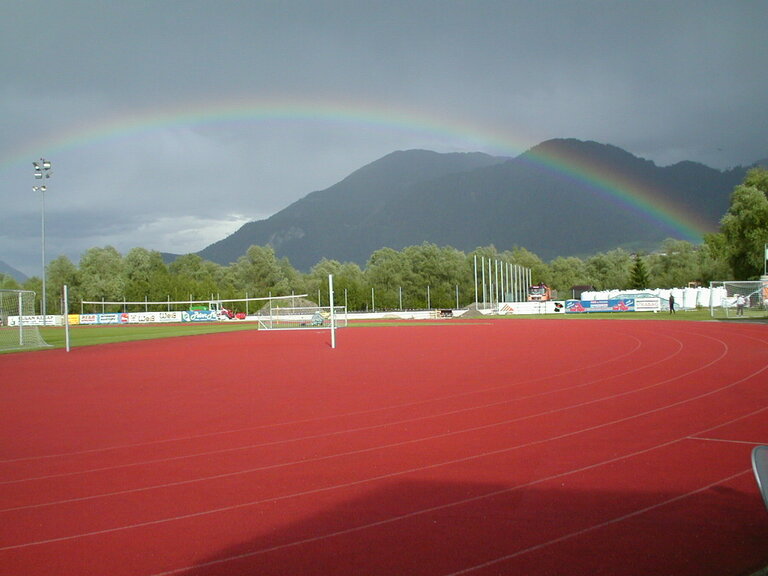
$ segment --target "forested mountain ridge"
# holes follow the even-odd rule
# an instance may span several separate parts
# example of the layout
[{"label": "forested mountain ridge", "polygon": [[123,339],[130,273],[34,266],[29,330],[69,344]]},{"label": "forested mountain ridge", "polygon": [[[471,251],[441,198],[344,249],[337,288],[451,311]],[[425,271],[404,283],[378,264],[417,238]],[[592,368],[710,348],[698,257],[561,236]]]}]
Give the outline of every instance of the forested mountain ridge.
[{"label": "forested mountain ridge", "polygon": [[[244,254],[249,246],[270,244],[281,257],[287,256],[295,268],[306,270],[324,257],[364,264],[371,251],[358,250],[346,244],[345,238],[351,238],[362,232],[376,215],[406,190],[452,172],[465,172],[502,162],[507,159],[479,153],[458,153],[444,154],[423,150],[411,150],[394,152],[357,170],[338,183],[325,190],[313,192],[267,219],[248,223],[226,238],[207,247],[199,253],[205,259],[224,264],[232,262]],[[365,247],[371,242],[362,242]]]},{"label": "forested mountain ridge", "polygon": [[252,245],[272,245],[278,257],[287,257],[296,269],[307,270],[323,258],[354,262],[363,265],[374,251],[384,247],[397,249],[426,242],[450,246],[466,251],[491,243],[501,249],[523,246],[546,260],[559,256],[586,255],[619,247],[650,250],[667,238],[684,238],[683,231],[648,212],[637,211],[617,192],[598,182],[628,182],[636,190],[652,191],[656,201],[674,204],[714,230],[728,207],[730,193],[743,179],[747,168],[720,171],[689,161],[662,168],[614,146],[580,140],[549,140],[512,159],[476,154],[442,154],[421,150],[394,152],[356,171],[329,189],[312,193],[265,220],[248,223],[232,235],[201,250],[201,257],[223,264],[235,261]]}]

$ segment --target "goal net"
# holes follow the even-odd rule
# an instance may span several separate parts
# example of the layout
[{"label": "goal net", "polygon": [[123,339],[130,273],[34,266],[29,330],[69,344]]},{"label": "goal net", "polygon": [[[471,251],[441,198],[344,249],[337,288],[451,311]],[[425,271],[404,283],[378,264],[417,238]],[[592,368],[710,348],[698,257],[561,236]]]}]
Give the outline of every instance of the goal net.
[{"label": "goal net", "polygon": [[333,329],[347,326],[347,318],[346,307],[342,306],[306,306],[294,307],[277,305],[270,303],[271,305],[264,308],[259,317],[259,328],[275,330],[296,329]]},{"label": "goal net", "polygon": [[30,349],[48,346],[39,331],[39,327],[42,323],[42,316],[35,316],[35,293],[31,291],[17,290],[0,290],[0,351],[7,350]]},{"label": "goal net", "polygon": [[762,280],[760,281],[718,281],[710,283],[710,309],[712,318],[732,318],[763,318],[768,317],[768,281]]}]

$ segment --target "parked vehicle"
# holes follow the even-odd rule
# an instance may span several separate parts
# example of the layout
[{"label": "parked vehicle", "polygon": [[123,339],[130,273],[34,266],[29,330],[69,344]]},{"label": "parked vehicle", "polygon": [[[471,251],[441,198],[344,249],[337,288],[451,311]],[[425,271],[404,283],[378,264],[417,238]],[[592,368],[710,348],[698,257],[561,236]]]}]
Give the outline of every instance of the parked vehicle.
[{"label": "parked vehicle", "polygon": [[536,285],[530,286],[528,289],[528,301],[536,302],[543,301],[548,301],[552,300],[552,295],[551,290],[545,283],[541,283]]}]

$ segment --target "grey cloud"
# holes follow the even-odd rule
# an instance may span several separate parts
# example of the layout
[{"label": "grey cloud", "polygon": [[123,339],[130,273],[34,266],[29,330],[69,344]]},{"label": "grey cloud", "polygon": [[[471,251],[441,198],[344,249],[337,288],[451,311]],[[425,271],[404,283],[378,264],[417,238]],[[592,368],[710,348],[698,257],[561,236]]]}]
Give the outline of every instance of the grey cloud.
[{"label": "grey cloud", "polygon": [[[106,3],[87,0],[5,1],[0,19],[0,207],[0,259],[33,274],[38,267],[39,198],[32,194],[31,160],[46,155],[56,166],[46,207],[57,242],[49,251],[75,255],[89,246],[111,244],[126,251],[139,236],[144,247],[166,251],[198,250],[245,219],[264,218],[312,191],[329,186],[359,167],[395,149],[478,150],[509,154],[550,137],[574,137],[612,143],[663,165],[688,158],[722,169],[766,157],[768,70],[764,65],[768,11],[760,0],[731,3],[698,0],[626,2],[585,0],[450,2],[400,0],[383,4],[343,1]],[[359,103],[474,129],[475,136],[392,125],[304,119],[217,122],[125,127],[124,134],[66,142],[66,137],[113,119],[139,117],[145,111],[199,108],[218,101],[277,101],[300,101],[309,109],[314,102]]]}]

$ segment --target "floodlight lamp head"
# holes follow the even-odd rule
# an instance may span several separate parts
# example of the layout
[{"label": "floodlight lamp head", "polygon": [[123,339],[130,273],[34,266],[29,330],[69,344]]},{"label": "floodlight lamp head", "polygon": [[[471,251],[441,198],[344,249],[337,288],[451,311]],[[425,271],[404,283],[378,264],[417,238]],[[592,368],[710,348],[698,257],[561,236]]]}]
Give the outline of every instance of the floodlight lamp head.
[{"label": "floodlight lamp head", "polygon": [[51,162],[41,158],[39,161],[33,161],[33,166],[35,169],[35,178],[43,178],[44,173],[48,178],[48,172],[52,166]]}]

